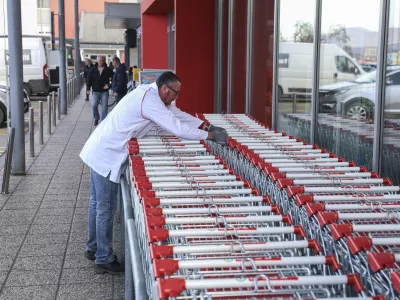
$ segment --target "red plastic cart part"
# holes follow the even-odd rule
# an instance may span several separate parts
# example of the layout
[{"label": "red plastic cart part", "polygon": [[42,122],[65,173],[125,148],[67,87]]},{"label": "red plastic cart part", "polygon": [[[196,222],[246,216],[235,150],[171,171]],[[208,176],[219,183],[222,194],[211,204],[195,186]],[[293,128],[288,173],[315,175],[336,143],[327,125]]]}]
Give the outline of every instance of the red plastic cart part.
[{"label": "red plastic cart part", "polygon": [[371,268],[373,272],[377,272],[383,269],[387,268],[391,268],[394,266],[395,262],[395,255],[391,253],[383,252],[372,252],[368,254],[368,263]]}]

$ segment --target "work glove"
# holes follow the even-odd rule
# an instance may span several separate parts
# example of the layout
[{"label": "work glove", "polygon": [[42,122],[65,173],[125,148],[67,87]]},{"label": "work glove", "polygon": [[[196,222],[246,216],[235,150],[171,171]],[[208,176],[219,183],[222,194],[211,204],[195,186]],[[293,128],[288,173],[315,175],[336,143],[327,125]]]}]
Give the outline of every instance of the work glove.
[{"label": "work glove", "polygon": [[210,126],[209,132],[212,132],[213,136],[212,142],[213,141],[221,145],[225,146],[229,135],[225,129],[217,126],[211,125]]}]

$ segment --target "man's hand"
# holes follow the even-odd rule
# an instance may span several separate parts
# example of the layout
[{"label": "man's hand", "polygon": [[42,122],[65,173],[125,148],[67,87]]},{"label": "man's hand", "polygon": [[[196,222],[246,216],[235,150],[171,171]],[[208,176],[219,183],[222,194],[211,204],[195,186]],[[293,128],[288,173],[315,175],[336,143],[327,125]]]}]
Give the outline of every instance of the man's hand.
[{"label": "man's hand", "polygon": [[227,132],[224,128],[212,125],[210,125],[209,134],[211,133],[212,135],[213,136],[211,140],[221,145],[226,145],[226,142],[229,136]]},{"label": "man's hand", "polygon": [[119,95],[117,93],[113,93],[114,98],[115,97]]},{"label": "man's hand", "polygon": [[107,85],[106,83],[103,88],[104,89],[108,89],[109,87],[108,83]]},{"label": "man's hand", "polygon": [[88,89],[86,93],[88,94],[86,95],[88,95],[92,94],[91,93],[90,89],[89,91]]},{"label": "man's hand", "polygon": [[208,131],[208,135],[207,140],[212,140],[214,138],[213,133],[209,132]]}]

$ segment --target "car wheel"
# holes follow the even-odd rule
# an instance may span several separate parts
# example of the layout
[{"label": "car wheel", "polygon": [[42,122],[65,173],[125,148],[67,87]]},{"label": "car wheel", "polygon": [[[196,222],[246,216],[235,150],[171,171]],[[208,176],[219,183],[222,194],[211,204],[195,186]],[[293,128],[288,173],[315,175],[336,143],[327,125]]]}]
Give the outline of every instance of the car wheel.
[{"label": "car wheel", "polygon": [[345,116],[362,120],[365,120],[370,119],[371,115],[371,106],[367,104],[369,103],[367,101],[363,100],[364,101],[358,100],[353,102],[346,106],[345,112]]},{"label": "car wheel", "polygon": [[0,108],[0,124],[2,124],[7,121],[6,114],[3,110],[4,109]]}]

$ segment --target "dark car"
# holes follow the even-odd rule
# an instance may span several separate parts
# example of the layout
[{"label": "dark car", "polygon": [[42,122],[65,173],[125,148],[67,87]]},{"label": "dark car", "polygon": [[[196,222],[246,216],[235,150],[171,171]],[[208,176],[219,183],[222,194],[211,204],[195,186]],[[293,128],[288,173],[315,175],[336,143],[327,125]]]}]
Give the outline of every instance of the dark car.
[{"label": "dark car", "polygon": [[[0,82],[0,124],[1,124],[7,121],[7,104],[6,87],[6,83],[2,82]],[[24,96],[24,100],[23,98],[24,104],[24,111],[25,113],[29,111],[30,103],[30,99],[26,91],[24,90],[23,89]]]},{"label": "dark car", "polygon": [[[323,113],[337,113],[345,116],[363,119],[370,119],[375,106],[376,90],[376,69],[355,79],[357,80],[343,82],[322,86],[320,87],[319,96],[319,110]],[[400,117],[400,66],[388,66],[386,72],[385,108],[385,117]]]}]

